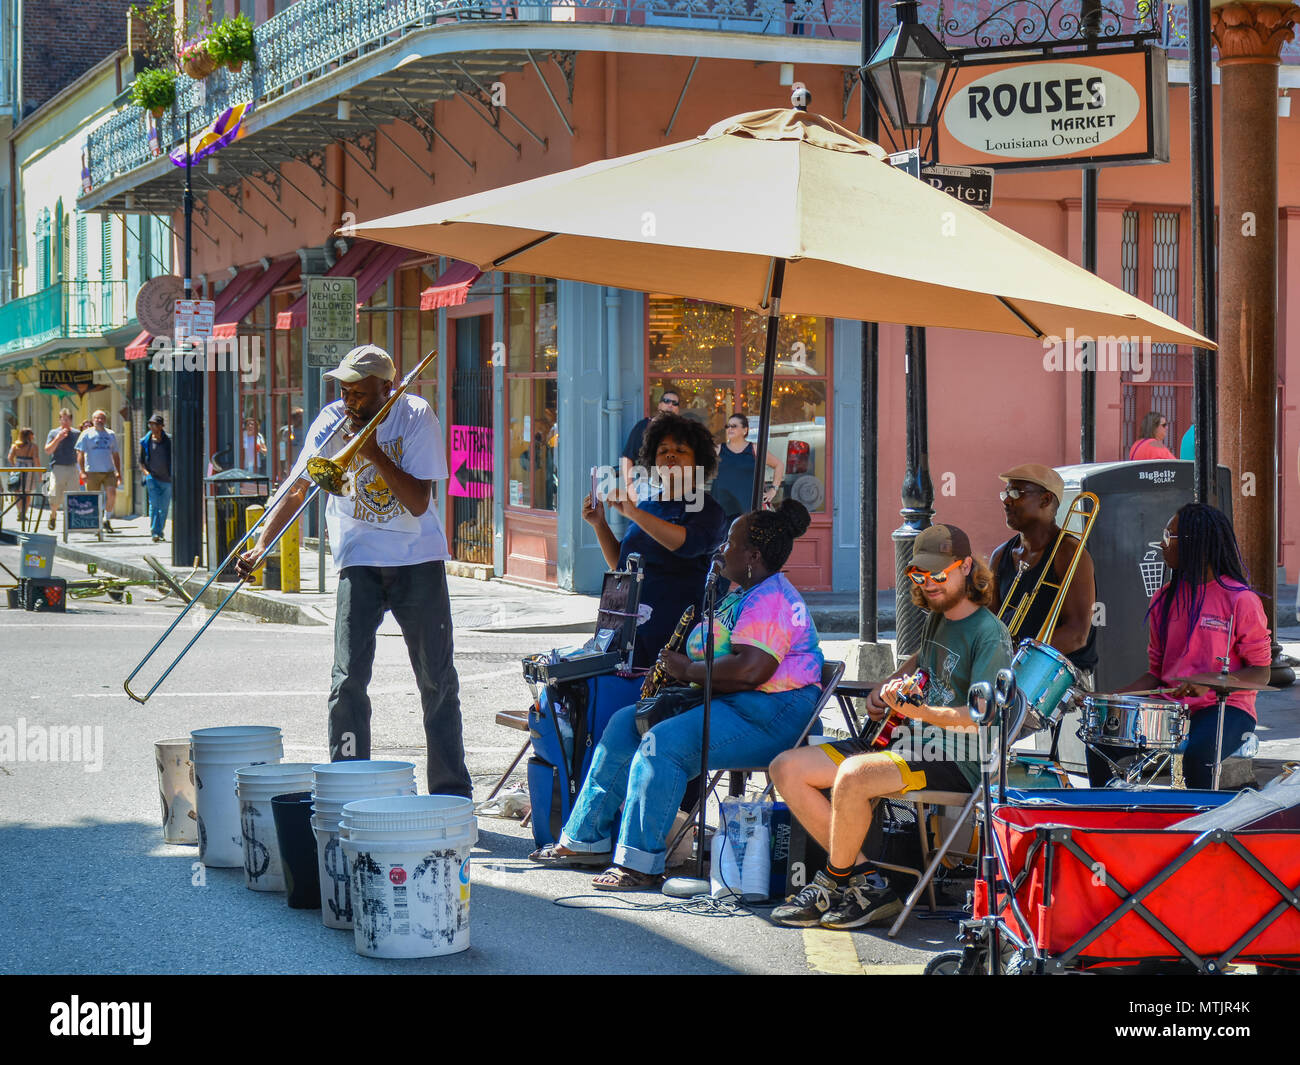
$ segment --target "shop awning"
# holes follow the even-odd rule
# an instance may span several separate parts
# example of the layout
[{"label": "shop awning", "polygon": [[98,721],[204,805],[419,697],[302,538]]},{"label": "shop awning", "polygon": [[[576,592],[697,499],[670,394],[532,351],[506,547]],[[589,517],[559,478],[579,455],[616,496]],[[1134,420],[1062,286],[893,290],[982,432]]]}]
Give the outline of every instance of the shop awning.
[{"label": "shop awning", "polygon": [[259,302],[295,268],[300,264],[296,256],[290,256],[273,262],[223,308],[218,307],[214,319],[214,336],[218,338],[231,338],[237,335],[240,322],[253,311]]},{"label": "shop awning", "polygon": [[[228,306],[254,283],[262,271],[260,265],[255,264],[240,268],[238,272],[222,289],[214,299],[214,321],[220,321],[223,313]],[[144,330],[124,349],[127,362],[147,357],[153,335]],[[218,330],[214,330],[218,336],[235,334],[223,334]]]},{"label": "shop awning", "polygon": [[[358,308],[368,301],[377,289],[411,253],[404,249],[360,239],[325,275],[331,277],[356,277]],[[305,294],[276,318],[276,330],[306,327],[307,322],[307,298]]]},{"label": "shop awning", "polygon": [[470,288],[482,275],[482,271],[472,264],[458,260],[453,260],[446,270],[434,281],[432,285],[421,293],[420,310],[426,311],[461,305],[467,301]]}]

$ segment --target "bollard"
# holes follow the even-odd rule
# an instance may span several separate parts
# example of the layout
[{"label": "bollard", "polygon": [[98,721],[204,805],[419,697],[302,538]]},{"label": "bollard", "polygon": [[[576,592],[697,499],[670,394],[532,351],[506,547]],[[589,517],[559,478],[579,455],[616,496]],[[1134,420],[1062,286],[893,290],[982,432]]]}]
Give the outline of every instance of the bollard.
[{"label": "bollard", "polygon": [[[247,507],[245,511],[245,524],[246,530],[251,529],[262,518],[265,507],[255,504]],[[261,588],[264,584],[265,567],[261,565],[249,580],[250,586]],[[245,550],[252,550],[255,541],[250,537],[245,544]]]},{"label": "bollard", "polygon": [[285,531],[279,543],[280,568],[279,587],[282,592],[300,592],[300,532],[299,523],[294,521]]}]

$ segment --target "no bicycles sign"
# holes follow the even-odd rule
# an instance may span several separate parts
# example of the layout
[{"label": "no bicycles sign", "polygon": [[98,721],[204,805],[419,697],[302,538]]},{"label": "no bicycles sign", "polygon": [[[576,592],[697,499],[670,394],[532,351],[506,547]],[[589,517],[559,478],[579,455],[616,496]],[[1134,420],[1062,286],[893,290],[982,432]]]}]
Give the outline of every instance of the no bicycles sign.
[{"label": "no bicycles sign", "polygon": [[307,366],[332,369],[356,343],[356,279],[349,277],[319,277],[308,279],[307,304]]}]

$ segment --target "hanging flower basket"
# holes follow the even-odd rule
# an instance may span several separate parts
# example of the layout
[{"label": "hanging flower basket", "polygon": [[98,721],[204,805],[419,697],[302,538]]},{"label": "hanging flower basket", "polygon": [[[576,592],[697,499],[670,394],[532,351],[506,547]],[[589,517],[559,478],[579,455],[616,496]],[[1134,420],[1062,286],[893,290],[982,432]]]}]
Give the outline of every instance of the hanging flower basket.
[{"label": "hanging flower basket", "polygon": [[196,80],[201,80],[212,74],[217,68],[217,62],[208,49],[207,39],[203,40],[187,42],[181,51],[180,58],[181,65],[187,75]]},{"label": "hanging flower basket", "polygon": [[159,69],[141,71],[132,84],[131,89],[131,102],[153,114],[155,118],[159,118],[175,103],[175,73],[169,70]]},{"label": "hanging flower basket", "polygon": [[254,28],[251,20],[244,14],[224,18],[211,30],[206,46],[217,63],[225,65],[232,73],[238,73],[245,62],[253,60],[255,55]]}]

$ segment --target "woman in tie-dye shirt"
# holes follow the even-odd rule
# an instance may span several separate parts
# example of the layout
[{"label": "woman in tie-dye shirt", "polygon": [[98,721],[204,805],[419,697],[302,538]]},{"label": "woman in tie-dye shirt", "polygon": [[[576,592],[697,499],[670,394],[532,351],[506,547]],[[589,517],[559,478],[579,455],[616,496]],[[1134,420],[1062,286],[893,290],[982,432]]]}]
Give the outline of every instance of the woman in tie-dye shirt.
[{"label": "woman in tie-dye shirt", "polygon": [[[809,511],[796,501],[784,501],[775,512],[758,511],[739,517],[732,525],[722,556],[722,572],[737,588],[719,603],[715,633],[709,753],[710,766],[762,765],[795,744],[807,725],[819,694],[823,659],[816,630],[803,599],[781,572],[795,541],[810,525]],[[664,869],[668,835],[688,781],[700,773],[701,705],[653,726],[643,738],[636,730],[634,705],[614,714],[594,754],[592,766],[558,844],[538,850],[532,858],[545,864],[583,866],[613,864],[592,882],[599,889],[624,890],[655,885]],[[662,651],[658,657],[675,681],[702,685],[704,678],[703,624],[690,633],[686,654]]]}]

